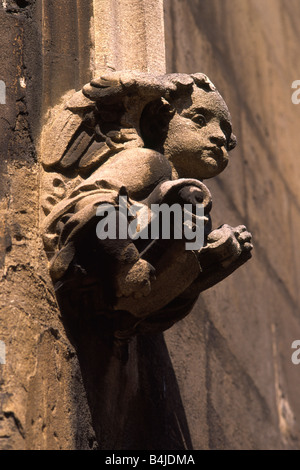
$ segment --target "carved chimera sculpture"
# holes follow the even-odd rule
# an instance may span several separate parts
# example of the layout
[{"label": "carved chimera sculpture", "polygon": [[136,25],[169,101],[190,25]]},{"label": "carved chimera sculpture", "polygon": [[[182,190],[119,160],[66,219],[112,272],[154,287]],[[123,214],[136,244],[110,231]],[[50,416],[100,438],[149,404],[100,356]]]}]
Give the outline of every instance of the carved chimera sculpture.
[{"label": "carved chimera sculpture", "polygon": [[[224,170],[228,162],[228,153],[237,143],[232,131],[230,115],[225,102],[207,77],[202,74],[173,74],[158,76],[142,73],[110,72],[93,81],[55,109],[42,138],[42,153],[45,172],[45,189],[49,191],[44,199],[43,208],[46,215],[44,222],[44,243],[50,262],[50,271],[59,298],[70,316],[103,316],[110,322],[115,338],[125,339],[137,333],[162,331],[189,313],[200,292],[212,286],[229,275],[251,256],[251,236],[244,226],[232,227],[224,225],[212,232],[210,219],[211,195],[202,180],[214,177]],[[185,240],[99,240],[96,235],[97,218],[96,211],[101,204],[112,204],[118,209],[119,195],[127,195],[129,206],[137,202],[147,207],[154,203],[203,204],[206,218],[204,247],[197,251],[186,251]]]}]

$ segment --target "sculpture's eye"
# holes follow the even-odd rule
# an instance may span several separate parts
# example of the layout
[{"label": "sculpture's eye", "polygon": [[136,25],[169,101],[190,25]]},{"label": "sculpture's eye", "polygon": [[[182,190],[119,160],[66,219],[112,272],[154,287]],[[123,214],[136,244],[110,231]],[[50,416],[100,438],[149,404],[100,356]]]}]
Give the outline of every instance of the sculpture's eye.
[{"label": "sculpture's eye", "polygon": [[201,127],[205,126],[207,122],[205,117],[201,114],[197,114],[193,116],[192,121],[196,123],[197,125]]}]

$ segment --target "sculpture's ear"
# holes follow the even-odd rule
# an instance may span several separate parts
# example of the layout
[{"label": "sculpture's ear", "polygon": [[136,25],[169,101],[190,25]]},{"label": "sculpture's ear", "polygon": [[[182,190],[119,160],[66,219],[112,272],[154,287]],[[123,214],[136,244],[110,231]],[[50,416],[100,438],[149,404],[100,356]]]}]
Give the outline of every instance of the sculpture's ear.
[{"label": "sculpture's ear", "polygon": [[164,97],[159,99],[151,102],[146,105],[143,111],[140,122],[140,128],[145,147],[157,150],[164,141],[166,137],[167,132],[169,123],[171,119],[175,112],[175,109],[170,102],[168,102]]},{"label": "sculpture's ear", "polygon": [[152,101],[146,105],[142,114],[148,118],[152,118],[169,119],[174,115],[175,111],[174,105],[173,107],[170,102],[165,99],[165,98],[162,97],[154,101]]}]

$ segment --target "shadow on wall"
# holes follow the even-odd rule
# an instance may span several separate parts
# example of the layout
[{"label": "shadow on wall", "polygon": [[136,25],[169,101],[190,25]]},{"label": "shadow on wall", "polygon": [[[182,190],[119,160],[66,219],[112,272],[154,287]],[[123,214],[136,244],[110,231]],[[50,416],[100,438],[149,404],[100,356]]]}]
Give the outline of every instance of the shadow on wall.
[{"label": "shadow on wall", "polygon": [[[135,337],[128,346],[128,357],[124,357],[121,347],[114,346],[108,338],[106,321],[101,317],[78,323],[74,329],[74,321],[65,323],[66,328],[69,338],[76,348],[80,365],[83,381],[92,418],[92,425],[95,432],[98,450],[192,450],[192,443],[178,385],[166,345],[162,334]],[[79,421],[81,410],[78,409],[77,418]],[[80,425],[76,424],[76,428],[80,430]]]}]

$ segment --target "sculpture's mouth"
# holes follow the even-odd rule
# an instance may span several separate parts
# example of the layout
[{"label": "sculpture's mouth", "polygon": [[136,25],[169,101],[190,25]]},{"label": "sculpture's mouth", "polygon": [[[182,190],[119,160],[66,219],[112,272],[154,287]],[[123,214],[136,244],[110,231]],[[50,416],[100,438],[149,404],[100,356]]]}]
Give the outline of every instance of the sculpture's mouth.
[{"label": "sculpture's mouth", "polygon": [[208,176],[204,176],[205,178],[215,176],[225,169],[227,165],[229,160],[229,156],[227,151],[225,147],[214,146],[210,146],[203,149],[201,159],[205,167],[208,172]]},{"label": "sculpture's mouth", "polygon": [[221,157],[225,157],[226,159],[226,153],[224,151],[224,147],[212,146],[210,147],[205,147],[207,148],[203,149],[207,151],[216,157],[221,158]]}]

